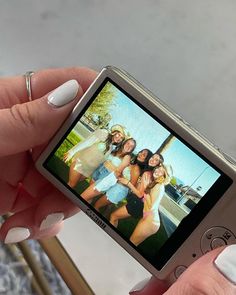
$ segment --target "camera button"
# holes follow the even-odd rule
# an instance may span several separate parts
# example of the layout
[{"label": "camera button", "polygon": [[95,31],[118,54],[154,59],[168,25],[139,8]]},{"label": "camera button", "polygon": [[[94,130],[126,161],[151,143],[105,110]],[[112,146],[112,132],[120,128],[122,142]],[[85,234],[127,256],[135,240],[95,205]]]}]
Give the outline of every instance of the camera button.
[{"label": "camera button", "polygon": [[177,266],[174,273],[176,278],[177,280],[183,272],[187,269],[187,267],[183,265],[179,265],[181,266]]},{"label": "camera button", "polygon": [[210,245],[212,250],[226,245],[228,244],[226,242],[223,238],[217,237],[215,238],[211,241],[211,245]]},{"label": "camera button", "polygon": [[202,253],[205,254],[210,251],[219,247],[231,244],[235,244],[236,242],[236,238],[233,232],[232,232],[228,229],[224,227],[219,226],[215,226],[207,230],[202,236],[200,244]]}]

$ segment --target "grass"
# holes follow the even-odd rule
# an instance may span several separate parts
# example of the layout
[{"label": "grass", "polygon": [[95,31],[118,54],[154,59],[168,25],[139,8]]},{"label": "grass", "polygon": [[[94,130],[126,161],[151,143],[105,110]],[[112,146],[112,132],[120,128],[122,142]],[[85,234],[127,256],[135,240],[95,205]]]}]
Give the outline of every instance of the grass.
[{"label": "grass", "polygon": [[[63,155],[69,150],[81,141],[81,139],[77,134],[76,132],[72,130],[60,146],[55,153],[55,154],[58,158],[62,160],[63,159]],[[70,162],[68,162],[67,165],[70,166]]]}]

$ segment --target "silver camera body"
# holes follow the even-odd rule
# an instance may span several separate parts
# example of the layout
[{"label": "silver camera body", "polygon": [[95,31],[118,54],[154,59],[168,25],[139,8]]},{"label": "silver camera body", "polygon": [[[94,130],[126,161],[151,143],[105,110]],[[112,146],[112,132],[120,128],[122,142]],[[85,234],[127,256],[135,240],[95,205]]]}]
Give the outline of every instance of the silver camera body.
[{"label": "silver camera body", "polygon": [[[235,215],[236,207],[236,164],[234,160],[205,138],[183,119],[164,104],[161,100],[156,97],[133,78],[125,72],[109,65],[102,70],[96,79],[83,96],[63,125],[37,160],[36,166],[39,171],[74,203],[80,207],[83,211],[112,237],[149,271],[158,278],[173,281],[178,278],[187,267],[202,255],[215,248],[229,244],[236,243]],[[87,202],[76,192],[67,185],[66,180],[59,177],[56,172],[48,168],[47,163],[66,137],[96,98],[104,86],[107,80],[127,97],[127,101],[131,99],[135,110],[135,105],[146,113],[148,117],[152,117],[158,124],[171,133],[203,161],[208,164],[199,176],[186,186],[172,183],[166,193],[166,202],[170,205],[163,205],[160,212],[166,216],[167,223],[174,223],[179,211],[187,212],[181,220],[175,224],[175,229],[158,248],[155,255],[148,256],[148,245],[146,253],[142,248],[134,246],[124,234],[110,224],[108,219],[94,209],[93,205]],[[193,189],[193,184],[201,179],[206,186],[208,171],[215,171],[220,175],[212,184],[203,196],[198,192],[202,186]],[[141,128],[143,123],[134,112],[129,115],[134,116],[137,124]],[[173,196],[180,195],[180,200],[176,200]],[[121,122],[112,122],[116,125]],[[189,200],[190,206],[186,205]],[[184,173],[187,177],[188,171]],[[195,198],[199,200],[194,203]],[[160,223],[164,223],[163,218]],[[167,210],[174,211],[171,213]]]}]

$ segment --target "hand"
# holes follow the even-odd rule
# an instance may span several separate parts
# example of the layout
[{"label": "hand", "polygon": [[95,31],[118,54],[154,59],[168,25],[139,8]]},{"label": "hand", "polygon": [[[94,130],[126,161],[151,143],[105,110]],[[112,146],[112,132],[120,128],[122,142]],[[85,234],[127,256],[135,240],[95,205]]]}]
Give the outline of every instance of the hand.
[{"label": "hand", "polygon": [[152,278],[145,286],[145,282],[137,284],[130,293],[130,295],[203,295],[236,295],[236,245],[225,248],[219,248],[206,254],[195,262],[184,272],[174,284],[168,288],[168,286],[165,282]]},{"label": "hand", "polygon": [[150,184],[151,180],[149,172],[147,172],[143,174],[142,179],[144,187],[145,188]]},{"label": "hand", "polygon": [[[25,84],[25,80],[23,76],[0,79],[0,172],[0,214],[5,214],[10,211],[12,214],[2,225],[0,231],[0,239],[6,242],[16,242],[28,238],[37,238],[48,237],[57,234],[61,227],[62,223],[62,219],[66,218],[78,212],[78,208],[74,205],[61,193],[52,185],[35,169],[34,164],[36,159],[49,140],[67,117],[84,92],[89,86],[96,76],[94,71],[84,68],[72,68],[68,69],[56,69],[39,71],[31,77],[31,81],[33,101],[29,102]],[[58,107],[54,106],[48,102],[48,96],[50,92],[62,84],[71,79],[77,80],[68,83],[60,88],[60,92],[53,92],[54,102]],[[28,151],[33,147],[32,154]],[[80,86],[78,89],[78,82]]]},{"label": "hand", "polygon": [[117,178],[123,173],[119,170],[115,170],[114,173]]},{"label": "hand", "polygon": [[129,182],[126,178],[120,177],[118,179],[119,183],[120,183],[127,186]]},{"label": "hand", "polygon": [[68,162],[69,158],[69,152],[66,152],[63,156],[63,160],[65,163]]}]

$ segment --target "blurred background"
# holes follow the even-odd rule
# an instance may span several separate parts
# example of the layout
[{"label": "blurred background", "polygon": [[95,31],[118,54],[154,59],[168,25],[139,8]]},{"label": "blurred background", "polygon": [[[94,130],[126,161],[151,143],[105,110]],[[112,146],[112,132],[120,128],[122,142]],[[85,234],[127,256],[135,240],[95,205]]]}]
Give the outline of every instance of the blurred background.
[{"label": "blurred background", "polygon": [[[236,121],[236,20],[235,16],[236,4],[235,0],[202,0],[198,1],[180,0],[129,0],[53,0],[49,1],[15,0],[6,1],[0,0],[0,76],[22,74],[29,70],[35,70],[51,67],[63,67],[80,65],[91,67],[99,71],[105,65],[114,65],[126,70],[202,133],[232,156],[236,157],[236,135],[235,131]],[[126,295],[130,288],[139,280],[150,275],[142,267],[85,216],[81,213],[65,223],[65,228],[58,237],[96,294]],[[66,294],[57,290],[54,294]]]}]

